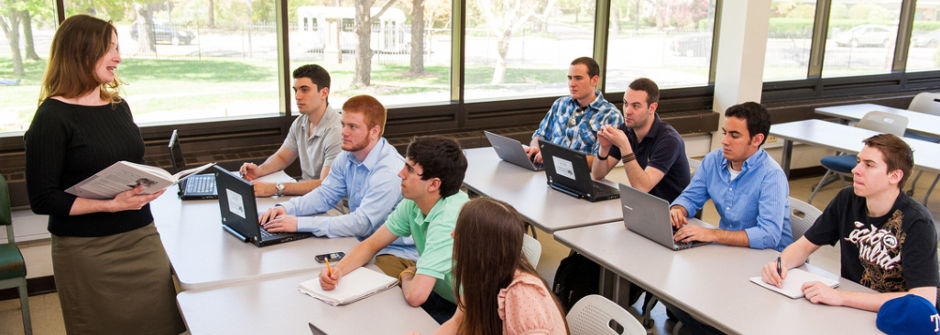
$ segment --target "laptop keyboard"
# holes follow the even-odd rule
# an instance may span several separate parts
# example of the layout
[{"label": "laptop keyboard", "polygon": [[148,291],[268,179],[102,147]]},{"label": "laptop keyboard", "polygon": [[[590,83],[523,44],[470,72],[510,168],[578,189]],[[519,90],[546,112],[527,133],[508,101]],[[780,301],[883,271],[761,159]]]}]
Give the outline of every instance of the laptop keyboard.
[{"label": "laptop keyboard", "polygon": [[[692,247],[694,242],[681,242],[675,241],[674,243],[678,250],[680,250],[687,249]],[[673,235],[674,235],[678,232],[679,228],[677,228],[674,226],[672,226]]]},{"label": "laptop keyboard", "polygon": [[196,193],[213,193],[216,189],[214,175],[197,175],[191,177],[187,179],[186,186],[186,192],[191,194]]}]

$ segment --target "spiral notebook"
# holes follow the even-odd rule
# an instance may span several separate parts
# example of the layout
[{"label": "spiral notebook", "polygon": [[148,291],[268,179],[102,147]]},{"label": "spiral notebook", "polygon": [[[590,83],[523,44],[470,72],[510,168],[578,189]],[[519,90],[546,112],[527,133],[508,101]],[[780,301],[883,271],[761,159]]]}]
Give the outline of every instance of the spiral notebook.
[{"label": "spiral notebook", "polygon": [[834,288],[839,286],[838,280],[829,278],[800,269],[795,268],[788,271],[786,278],[783,282],[783,287],[779,288],[770,284],[765,283],[760,276],[749,278],[752,282],[770,290],[777,292],[793,299],[804,297],[802,290],[802,285],[807,282],[813,281],[817,281]]},{"label": "spiral notebook", "polygon": [[332,290],[328,291],[322,289],[318,277],[300,283],[298,288],[300,292],[315,298],[333,306],[339,306],[348,304],[365,298],[394,286],[397,284],[397,279],[384,274],[364,267],[361,267],[341,277],[338,286]]}]

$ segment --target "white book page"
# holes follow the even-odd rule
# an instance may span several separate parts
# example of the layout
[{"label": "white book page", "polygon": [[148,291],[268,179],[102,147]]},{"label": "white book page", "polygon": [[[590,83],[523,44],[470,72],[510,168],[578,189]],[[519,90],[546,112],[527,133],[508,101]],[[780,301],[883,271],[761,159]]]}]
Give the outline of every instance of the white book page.
[{"label": "white book page", "polygon": [[299,283],[299,290],[304,293],[334,306],[348,304],[364,298],[393,286],[397,283],[397,279],[386,275],[384,273],[361,267],[343,276],[342,276],[336,288],[329,291],[323,290],[320,285],[318,277]]},{"label": "white book page", "polygon": [[166,171],[159,168],[123,161],[119,161],[80,182],[65,191],[69,193],[83,198],[98,199],[111,199],[119,193],[126,191],[138,185],[144,185],[143,194],[153,194],[177,182]]},{"label": "white book page", "polygon": [[751,281],[763,287],[782,294],[794,299],[803,297],[802,287],[804,283],[812,281],[818,281],[830,287],[838,287],[838,281],[834,279],[829,278],[797,268],[795,268],[788,271],[786,277],[783,282],[783,287],[779,288],[770,284],[764,282],[760,276],[750,278]]}]

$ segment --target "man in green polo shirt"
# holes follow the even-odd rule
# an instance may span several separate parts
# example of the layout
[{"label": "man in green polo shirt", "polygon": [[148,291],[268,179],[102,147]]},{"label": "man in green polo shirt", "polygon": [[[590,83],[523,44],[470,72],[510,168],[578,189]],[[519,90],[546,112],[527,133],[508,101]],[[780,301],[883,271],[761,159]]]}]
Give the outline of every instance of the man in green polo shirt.
[{"label": "man in green polo shirt", "polygon": [[390,255],[376,256],[376,263],[383,263],[383,270],[391,264],[399,265],[402,291],[409,305],[420,306],[441,324],[452,316],[456,309],[452,276],[453,232],[458,215],[468,196],[459,190],[468,163],[458,144],[454,140],[432,136],[415,138],[408,146],[405,165],[398,175],[402,180],[401,184],[403,199],[378,230],[371,236],[354,247],[340,263],[332,267],[332,276],[326,268],[320,274],[320,284],[326,290],[332,290],[338,283],[343,275],[367,263],[376,253],[399,237],[413,236],[420,258],[416,262]]}]

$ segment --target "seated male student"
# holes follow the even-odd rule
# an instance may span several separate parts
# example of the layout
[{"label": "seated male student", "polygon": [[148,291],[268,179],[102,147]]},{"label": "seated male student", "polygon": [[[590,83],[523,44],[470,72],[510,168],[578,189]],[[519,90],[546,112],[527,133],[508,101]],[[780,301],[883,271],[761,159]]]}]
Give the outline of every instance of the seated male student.
[{"label": "seated male student", "polygon": [[[792,242],[792,236],[789,216],[788,183],[785,175],[780,167],[761,146],[768,135],[771,123],[769,114],[763,106],[754,102],[746,102],[728,108],[725,113],[726,121],[722,128],[723,133],[722,148],[708,153],[687,187],[672,203],[670,214],[672,224],[679,228],[673,239],[683,242],[700,241],[760,249],[771,248],[779,251]],[[710,229],[688,224],[687,219],[703,206],[711,198],[720,217],[719,229]],[[687,313],[667,303],[667,308],[694,334],[719,334],[719,331],[694,319]]]},{"label": "seated male student", "polygon": [[[768,135],[771,123],[769,114],[763,106],[754,102],[747,102],[729,107],[725,112],[726,120],[722,128],[723,133],[722,148],[708,153],[690,183],[672,203],[670,213],[672,224],[679,229],[673,239],[681,242],[702,241],[759,249],[770,248],[780,251],[792,242],[792,236],[789,215],[788,182],[781,168],[761,146]],[[719,229],[709,229],[687,224],[687,218],[692,216],[708,199],[712,199],[720,218]]]},{"label": "seated male student", "polygon": [[[683,140],[678,132],[669,124],[661,120],[656,112],[660,95],[658,85],[648,78],[638,78],[629,84],[628,89],[624,95],[624,123],[619,128],[606,124],[598,133],[598,154],[592,165],[592,178],[602,180],[623,158],[624,170],[632,187],[672,202],[690,182],[690,170]],[[631,284],[629,304],[633,304],[644,290],[635,284]]]},{"label": "seated male student", "polygon": [[535,132],[529,145],[526,149],[527,154],[538,164],[542,164],[543,160],[538,143],[540,139],[587,154],[589,166],[597,152],[597,133],[599,129],[607,124],[618,128],[623,122],[623,116],[615,106],[604,98],[600,91],[595,89],[599,79],[599,64],[590,57],[580,57],[572,61],[568,74],[568,84],[570,95],[559,98],[555,101]]},{"label": "seated male student", "polygon": [[404,197],[382,226],[371,236],[359,244],[339,263],[333,267],[332,276],[325,268],[320,275],[321,286],[328,291],[334,288],[345,274],[365,264],[381,249],[393,242],[395,238],[413,236],[419,255],[418,261],[400,260],[401,264],[408,265],[398,275],[405,298],[409,305],[422,307],[440,323],[450,319],[456,310],[452,276],[453,232],[459,212],[468,199],[468,195],[459,190],[468,163],[457,142],[440,137],[418,137],[411,142],[407,150],[405,165],[397,175],[401,180],[401,189]]},{"label": "seated male student", "polygon": [[928,209],[901,191],[911,172],[913,161],[912,149],[901,139],[891,134],[880,134],[864,140],[864,147],[857,156],[858,162],[853,171],[853,186],[845,188],[838,193],[804,236],[786,248],[780,255],[781,270],[778,275],[777,261],[770,262],[762,268],[762,279],[767,283],[781,287],[789,269],[802,265],[820,245],[840,242],[841,256],[841,276],[879,292],[875,293],[852,292],[831,288],[819,282],[805,283],[802,288],[806,299],[812,302],[836,306],[846,306],[876,312],[886,301],[909,294],[915,294],[936,305],[939,281],[938,277],[937,236],[932,217]]},{"label": "seated male student", "polygon": [[659,92],[657,84],[648,78],[639,78],[629,84],[629,88],[624,95],[624,123],[619,128],[611,125],[604,125],[598,133],[599,148],[597,158],[592,165],[592,178],[603,179],[622,158],[625,172],[632,187],[672,202],[690,182],[690,171],[683,140],[677,131],[670,125],[660,119],[656,110],[658,106]]},{"label": "seated male student", "polygon": [[[317,236],[336,237],[356,237],[361,241],[372,235],[383,223],[401,199],[401,189],[396,174],[404,165],[404,160],[394,147],[382,136],[386,119],[386,110],[378,100],[369,95],[359,95],[349,99],[342,106],[342,151],[334,161],[329,174],[320,186],[303,196],[278,204],[261,215],[258,222],[269,232],[310,232]],[[418,254],[412,239],[399,238],[380,251],[381,255],[387,254],[406,259],[417,260]],[[350,213],[338,216],[309,216],[322,213],[332,208],[344,197],[348,198]],[[398,271],[390,264],[376,263],[384,272],[397,277]]]},{"label": "seated male student", "polygon": [[295,101],[300,114],[293,122],[281,147],[262,164],[244,163],[239,171],[248,181],[285,169],[299,157],[303,180],[293,183],[279,183],[253,182],[256,196],[265,197],[275,195],[304,195],[320,185],[329,173],[332,161],[341,152],[342,141],[340,117],[328,102],[331,81],[329,73],[319,65],[309,64],[293,70]]}]

